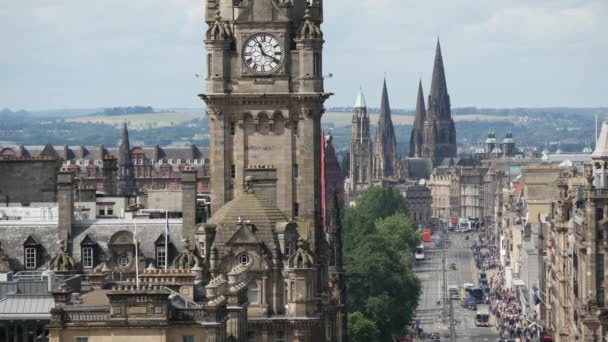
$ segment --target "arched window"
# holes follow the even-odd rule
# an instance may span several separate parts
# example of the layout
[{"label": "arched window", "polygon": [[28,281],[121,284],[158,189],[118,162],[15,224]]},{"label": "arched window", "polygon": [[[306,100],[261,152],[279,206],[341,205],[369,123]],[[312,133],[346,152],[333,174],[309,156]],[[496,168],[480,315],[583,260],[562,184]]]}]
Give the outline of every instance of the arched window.
[{"label": "arched window", "polygon": [[258,304],[259,300],[259,291],[258,287],[257,282],[254,281],[248,286],[247,291],[247,297],[249,304]]}]

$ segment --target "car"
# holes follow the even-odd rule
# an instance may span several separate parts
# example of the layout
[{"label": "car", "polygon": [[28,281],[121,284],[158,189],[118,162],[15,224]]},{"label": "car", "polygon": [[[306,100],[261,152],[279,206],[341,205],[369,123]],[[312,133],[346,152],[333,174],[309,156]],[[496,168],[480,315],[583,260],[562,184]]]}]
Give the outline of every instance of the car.
[{"label": "car", "polygon": [[450,299],[455,300],[461,299],[460,298],[460,293],[458,286],[454,285],[450,285],[448,289],[450,297]]}]

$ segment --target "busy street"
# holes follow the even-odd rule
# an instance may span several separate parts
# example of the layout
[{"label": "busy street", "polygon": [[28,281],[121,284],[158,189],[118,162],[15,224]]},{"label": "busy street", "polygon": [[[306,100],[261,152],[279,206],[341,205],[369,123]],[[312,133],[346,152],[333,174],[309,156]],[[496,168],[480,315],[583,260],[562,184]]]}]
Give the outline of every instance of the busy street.
[{"label": "busy street", "polygon": [[438,338],[442,341],[496,341],[500,339],[494,323],[494,319],[489,318],[488,326],[477,326],[476,321],[477,313],[484,310],[484,305],[489,311],[489,305],[483,303],[478,306],[472,306],[466,307],[465,302],[461,300],[464,284],[477,284],[479,272],[476,267],[476,261],[471,247],[478,238],[478,234],[449,232],[446,247],[445,283],[448,289],[458,289],[457,295],[444,290],[444,270],[442,248],[444,241],[437,233],[432,242],[424,243],[424,260],[417,260],[415,271],[421,281],[422,289],[421,297],[414,323],[421,331],[418,341],[431,341]]}]

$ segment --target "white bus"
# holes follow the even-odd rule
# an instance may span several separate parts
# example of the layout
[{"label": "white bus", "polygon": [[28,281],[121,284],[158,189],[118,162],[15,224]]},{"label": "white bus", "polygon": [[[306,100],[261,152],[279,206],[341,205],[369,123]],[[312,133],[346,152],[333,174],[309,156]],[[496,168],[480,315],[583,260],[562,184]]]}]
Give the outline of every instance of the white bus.
[{"label": "white bus", "polygon": [[415,260],[424,260],[425,256],[424,255],[424,247],[422,244],[417,247],[416,246],[415,253]]}]

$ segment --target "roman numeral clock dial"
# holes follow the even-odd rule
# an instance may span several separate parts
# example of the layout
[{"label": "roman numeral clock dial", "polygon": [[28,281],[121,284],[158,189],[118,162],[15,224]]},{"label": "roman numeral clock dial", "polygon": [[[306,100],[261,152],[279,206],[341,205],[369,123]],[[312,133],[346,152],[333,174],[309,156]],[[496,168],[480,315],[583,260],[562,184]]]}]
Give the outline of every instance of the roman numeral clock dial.
[{"label": "roman numeral clock dial", "polygon": [[242,56],[245,64],[253,73],[261,75],[268,75],[277,71],[283,62],[284,56],[284,50],[278,40],[274,35],[263,33],[259,33],[253,35],[246,40],[243,46]]}]

